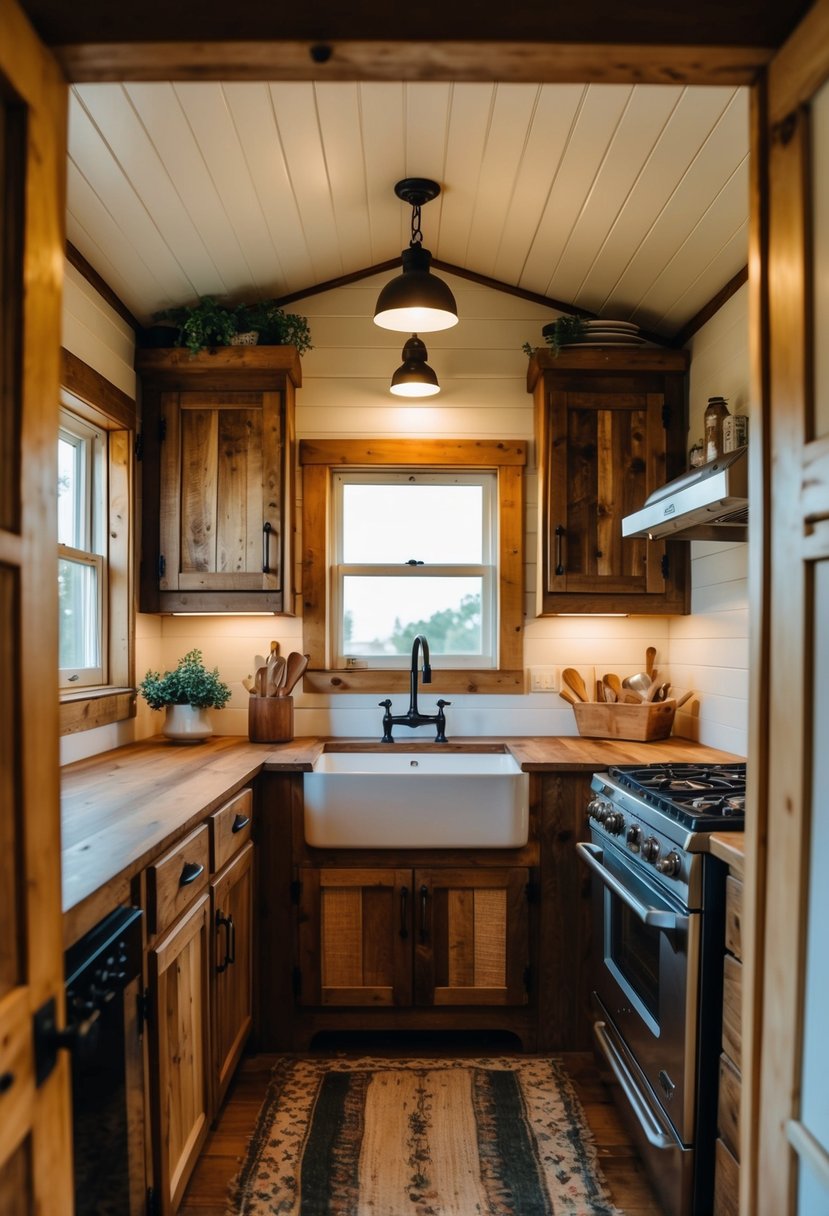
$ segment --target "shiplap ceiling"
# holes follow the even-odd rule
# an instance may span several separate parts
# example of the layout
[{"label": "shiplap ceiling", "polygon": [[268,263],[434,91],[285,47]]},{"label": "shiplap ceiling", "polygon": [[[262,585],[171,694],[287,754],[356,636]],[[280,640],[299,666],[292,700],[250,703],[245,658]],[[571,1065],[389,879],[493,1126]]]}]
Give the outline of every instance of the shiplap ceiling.
[{"label": "shiplap ceiling", "polygon": [[154,311],[209,295],[237,300],[290,295],[397,257],[409,240],[411,211],[392,192],[402,176],[432,177],[443,185],[441,197],[423,208],[424,243],[439,261],[671,337],[744,267],[747,261],[748,143],[747,92],[727,87],[446,83],[206,83],[76,84],[70,102],[67,236],[140,321],[147,323]]}]

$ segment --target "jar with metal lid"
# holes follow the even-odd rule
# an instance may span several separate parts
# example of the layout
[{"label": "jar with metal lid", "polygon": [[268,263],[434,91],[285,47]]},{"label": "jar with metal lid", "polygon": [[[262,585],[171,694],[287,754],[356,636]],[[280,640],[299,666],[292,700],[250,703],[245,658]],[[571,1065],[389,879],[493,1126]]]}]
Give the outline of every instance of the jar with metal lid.
[{"label": "jar with metal lid", "polygon": [[715,460],[723,454],[723,421],[729,414],[725,398],[721,397],[710,397],[704,415],[704,446],[706,463]]}]

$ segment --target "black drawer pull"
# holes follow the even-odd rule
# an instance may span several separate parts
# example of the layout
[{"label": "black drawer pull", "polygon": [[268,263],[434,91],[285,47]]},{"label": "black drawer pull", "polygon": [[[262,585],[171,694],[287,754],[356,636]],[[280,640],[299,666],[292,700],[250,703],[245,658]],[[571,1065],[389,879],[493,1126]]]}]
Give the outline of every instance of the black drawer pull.
[{"label": "black drawer pull", "polygon": [[193,862],[185,862],[180,876],[179,885],[184,886],[192,884],[204,871],[204,865]]},{"label": "black drawer pull", "polygon": [[242,814],[243,813],[238,813],[235,817],[232,827],[232,833],[237,833],[247,827],[250,822],[250,817]]}]

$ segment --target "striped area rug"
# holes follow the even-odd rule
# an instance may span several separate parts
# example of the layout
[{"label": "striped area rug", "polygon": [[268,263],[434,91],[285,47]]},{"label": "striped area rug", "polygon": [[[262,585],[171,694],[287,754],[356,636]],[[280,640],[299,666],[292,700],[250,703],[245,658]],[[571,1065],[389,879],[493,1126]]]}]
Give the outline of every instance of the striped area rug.
[{"label": "striped area rug", "polygon": [[233,1184],[228,1216],[521,1216],[621,1216],[609,1201],[597,1168],[592,1140],[572,1084],[560,1064],[549,1057],[410,1059],[285,1057],[276,1064],[240,1174]]}]

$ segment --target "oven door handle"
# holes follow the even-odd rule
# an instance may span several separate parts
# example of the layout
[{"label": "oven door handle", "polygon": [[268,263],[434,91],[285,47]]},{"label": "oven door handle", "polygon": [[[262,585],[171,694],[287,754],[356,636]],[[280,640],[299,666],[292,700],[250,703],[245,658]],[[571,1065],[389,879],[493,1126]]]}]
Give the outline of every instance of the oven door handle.
[{"label": "oven door handle", "polygon": [[624,1061],[607,1032],[606,1025],[603,1021],[598,1021],[593,1024],[594,1035],[600,1049],[623,1091],[648,1142],[657,1149],[666,1150],[676,1148],[677,1141],[664,1126],[631,1075]]},{"label": "oven door handle", "polygon": [[678,931],[686,931],[689,923],[688,917],[671,911],[653,908],[643,903],[614,875],[602,864],[603,850],[596,845],[578,842],[575,847],[581,859],[601,880],[644,924],[661,930]]}]

